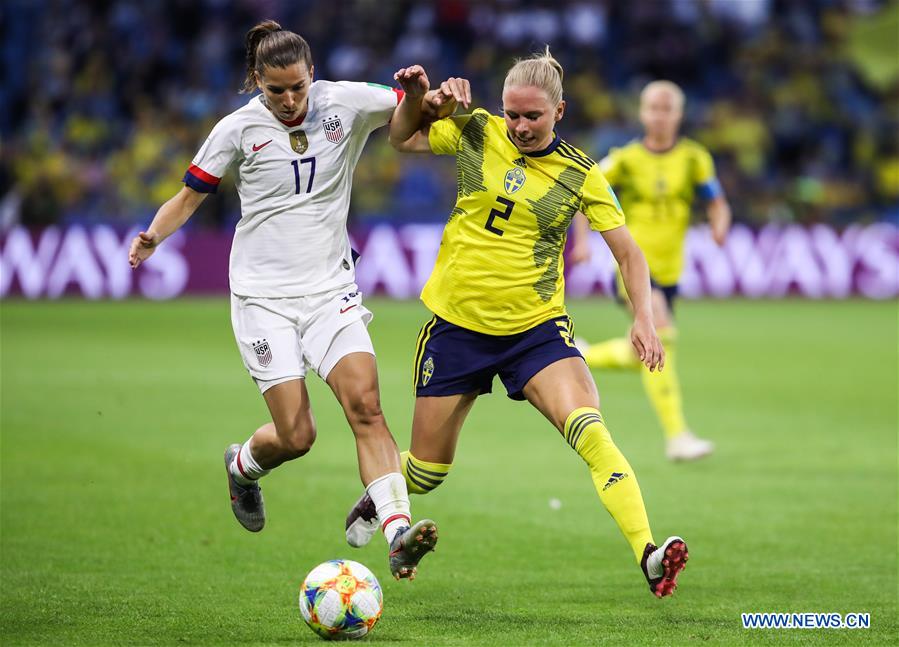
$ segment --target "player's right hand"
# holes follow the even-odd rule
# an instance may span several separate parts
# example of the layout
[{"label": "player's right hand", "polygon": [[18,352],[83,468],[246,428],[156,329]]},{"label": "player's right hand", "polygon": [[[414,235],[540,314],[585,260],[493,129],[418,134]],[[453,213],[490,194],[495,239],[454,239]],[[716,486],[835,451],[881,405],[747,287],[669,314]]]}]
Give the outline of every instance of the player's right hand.
[{"label": "player's right hand", "polygon": [[464,78],[451,77],[442,82],[435,96],[435,101],[439,103],[447,103],[455,102],[467,109],[471,102],[471,90],[469,80]]},{"label": "player's right hand", "polygon": [[154,232],[140,232],[132,241],[129,252],[128,258],[130,266],[135,269],[144,261],[151,256],[160,242],[160,236]]},{"label": "player's right hand", "polygon": [[422,111],[430,120],[439,120],[453,115],[460,103],[467,109],[471,102],[471,92],[469,80],[462,78],[450,77],[440,85],[438,89],[428,91],[424,96],[422,103]]}]

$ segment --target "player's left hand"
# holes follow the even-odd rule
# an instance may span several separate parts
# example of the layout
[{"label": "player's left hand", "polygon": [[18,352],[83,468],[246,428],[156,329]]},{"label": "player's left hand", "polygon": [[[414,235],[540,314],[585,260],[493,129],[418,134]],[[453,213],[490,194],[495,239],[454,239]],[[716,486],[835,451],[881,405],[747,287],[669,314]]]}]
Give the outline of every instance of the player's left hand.
[{"label": "player's left hand", "polygon": [[664,367],[665,355],[663,346],[651,321],[644,318],[636,318],[630,332],[631,342],[637,352],[641,362],[652,372],[657,369],[661,371]]},{"label": "player's left hand", "polygon": [[419,65],[412,65],[412,66],[400,69],[394,74],[394,78],[400,85],[407,96],[411,98],[421,98],[428,92],[430,85],[427,75],[423,67]]}]

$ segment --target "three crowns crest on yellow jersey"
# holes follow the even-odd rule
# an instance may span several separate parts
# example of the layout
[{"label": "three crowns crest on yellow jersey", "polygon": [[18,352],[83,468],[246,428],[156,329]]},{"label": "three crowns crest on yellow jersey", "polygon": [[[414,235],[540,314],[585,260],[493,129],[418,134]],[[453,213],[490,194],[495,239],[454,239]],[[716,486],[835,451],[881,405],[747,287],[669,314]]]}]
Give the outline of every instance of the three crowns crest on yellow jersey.
[{"label": "three crowns crest on yellow jersey", "polygon": [[505,176],[504,185],[506,193],[513,194],[519,190],[524,184],[526,180],[525,171],[517,166],[508,170]]}]

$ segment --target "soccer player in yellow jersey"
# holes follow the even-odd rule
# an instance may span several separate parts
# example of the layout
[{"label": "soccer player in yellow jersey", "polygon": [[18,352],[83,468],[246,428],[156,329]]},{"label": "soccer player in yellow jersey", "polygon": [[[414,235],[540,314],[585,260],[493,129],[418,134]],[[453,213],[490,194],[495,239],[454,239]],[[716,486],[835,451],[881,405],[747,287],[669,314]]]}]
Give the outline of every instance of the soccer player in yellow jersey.
[{"label": "soccer player in yellow jersey", "polygon": [[[571,320],[565,311],[562,251],[573,216],[580,210],[602,234],[619,263],[635,308],[631,342],[648,371],[662,370],[665,352],[653,326],[648,265],[629,232],[615,194],[592,159],[553,132],[564,113],[561,66],[551,56],[547,52],[516,63],[507,74],[503,92],[503,118],[478,108],[470,115],[446,118],[427,124],[412,100],[396,110],[390,128],[390,141],[399,151],[456,155],[458,198],[446,224],[436,264],[420,298],[435,315],[421,328],[413,364],[416,398],[410,451],[400,454],[408,491],[423,494],[439,486],[450,470],[462,424],[478,396],[490,392],[493,378],[498,374],[512,400],[529,400],[556,428],[564,439],[586,462],[599,497],[627,539],[653,593],[659,597],[671,594],[688,557],[685,541],[675,535],[656,547],[634,470],[615,445],[599,411],[599,396],[588,368],[574,343]],[[347,518],[347,539],[353,546],[367,542],[366,528],[377,528],[375,511],[363,495]],[[452,78],[440,88],[447,98],[468,105],[468,81]],[[422,90],[408,80],[407,70],[400,70],[396,77],[408,95]]]},{"label": "soccer player in yellow jersey", "polygon": [[[708,151],[697,142],[677,135],[683,113],[684,95],[678,86],[668,81],[653,81],[641,93],[640,117],[645,130],[644,138],[612,151],[600,163],[600,168],[619,196],[626,215],[627,226],[647,258],[651,280],[653,317],[666,352],[666,371],[653,373],[644,368],[625,337],[582,347],[587,364],[594,368],[628,369],[641,372],[644,386],[666,435],[666,454],[670,460],[695,460],[713,452],[713,443],[694,435],[686,423],[677,373],[676,340],[673,307],[684,259],[684,243],[694,198],[697,194],[706,201],[713,239],[720,245],[724,243],[731,221],[730,209],[715,175],[713,160]],[[575,243],[570,260],[577,262],[589,257],[587,220],[580,215],[575,222]],[[623,289],[620,271],[616,283],[617,293],[626,299],[630,292]]]}]

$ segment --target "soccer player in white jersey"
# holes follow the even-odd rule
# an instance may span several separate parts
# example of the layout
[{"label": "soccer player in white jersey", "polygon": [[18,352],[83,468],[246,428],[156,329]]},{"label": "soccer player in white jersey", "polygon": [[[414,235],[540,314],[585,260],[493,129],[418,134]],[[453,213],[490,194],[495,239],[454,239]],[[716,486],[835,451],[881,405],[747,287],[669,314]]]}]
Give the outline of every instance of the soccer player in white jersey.
[{"label": "soccer player in white jersey", "polygon": [[403,81],[406,92],[371,83],[314,81],[311,52],[304,38],[267,20],[253,27],[246,36],[247,76],[242,92],[262,91],[216,124],[184,176],[185,187],[159,209],[149,228],[133,239],[128,258],[133,269],[147,259],[159,244],[183,225],[209,193],[214,193],[227,168],[234,167],[242,214],[233,239],[229,270],[232,324],[243,362],[262,393],[272,418],[242,444],[231,444],[224,453],[233,513],[244,527],[255,532],[263,528],[266,513],[258,480],[277,466],[308,453],[317,435],[304,378],[310,368],[332,388],[355,435],[361,479],[374,502],[388,544],[390,569],[396,578],[414,578],[419,560],[437,543],[437,526],[428,519],[412,525],[405,479],[401,473],[397,448],[381,410],[375,356],[366,326],[373,315],[365,308],[355,282],[354,263],[346,229],[353,171],[370,132],[388,123],[395,111],[438,110],[423,69],[416,65]]}]

